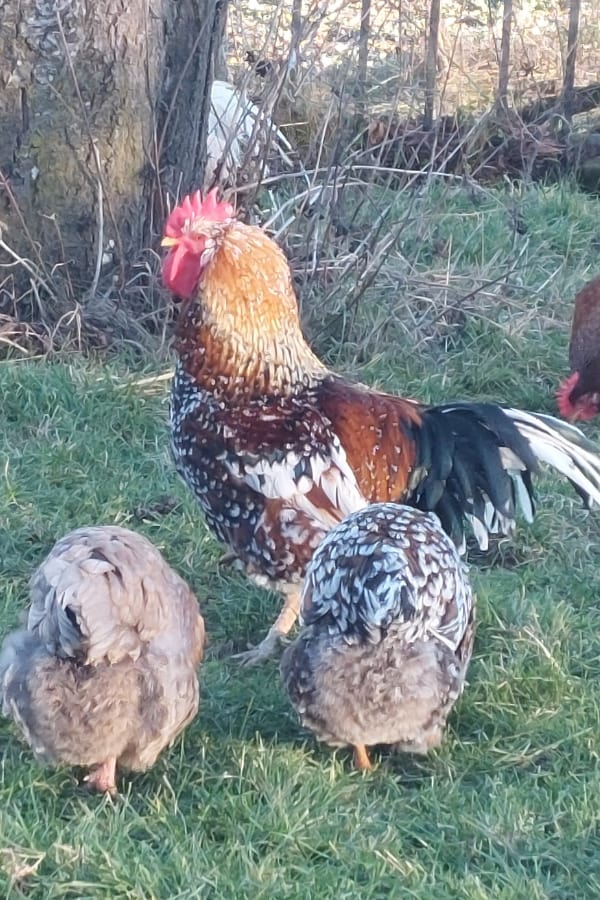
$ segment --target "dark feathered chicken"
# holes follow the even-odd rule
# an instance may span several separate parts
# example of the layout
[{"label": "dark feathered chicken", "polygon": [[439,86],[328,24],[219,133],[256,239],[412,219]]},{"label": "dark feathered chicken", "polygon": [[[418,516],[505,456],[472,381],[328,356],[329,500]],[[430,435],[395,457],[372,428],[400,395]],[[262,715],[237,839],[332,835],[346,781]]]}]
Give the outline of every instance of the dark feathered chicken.
[{"label": "dark feathered chicken", "polygon": [[557,394],[559,412],[565,417],[574,421],[591,419],[600,412],[600,276],[587,283],[577,294],[575,300],[569,349],[569,361],[571,373],[559,388]]},{"label": "dark feathered chicken", "polygon": [[163,244],[171,248],[162,268],[165,283],[182,301],[177,330],[178,361],[172,389],[171,415],[172,445],[177,468],[197,497],[211,528],[239,557],[247,573],[260,584],[280,590],[287,598],[282,612],[263,643],[246,660],[257,661],[272,652],[280,636],[290,630],[297,614],[302,576],[315,549],[328,530],[348,514],[374,502],[394,501],[437,512],[445,531],[462,544],[465,518],[471,523],[483,548],[490,532],[510,532],[519,503],[529,520],[533,512],[532,474],[543,461],[568,478],[586,501],[600,502],[600,462],[595,449],[578,430],[552,418],[486,403],[454,403],[431,407],[376,391],[333,374],[315,357],[302,336],[289,267],[281,250],[261,229],[236,221],[231,205],[218,202],[213,191],[204,202],[198,193],[174,210],[166,225]]},{"label": "dark feathered chicken", "polygon": [[308,566],[303,589],[301,618],[305,626],[296,640],[284,651],[281,664],[282,678],[303,725],[328,744],[354,746],[357,766],[370,768],[366,747],[378,744],[394,745],[396,749],[423,754],[440,743],[449,711],[461,693],[474,639],[474,603],[464,565],[436,516],[395,504],[376,504],[348,517],[325,537]]},{"label": "dark feathered chicken", "polygon": [[115,526],[81,528],[60,539],[30,581],[31,604],[26,628],[7,635],[0,653],[0,679],[4,715],[11,716],[39,760],[92,768],[86,780],[91,788],[114,793],[116,765],[133,770],[146,770],[196,714],[199,702],[197,668],[203,655],[204,627],[196,599],[185,582],[169,567],[157,549],[142,536]]}]

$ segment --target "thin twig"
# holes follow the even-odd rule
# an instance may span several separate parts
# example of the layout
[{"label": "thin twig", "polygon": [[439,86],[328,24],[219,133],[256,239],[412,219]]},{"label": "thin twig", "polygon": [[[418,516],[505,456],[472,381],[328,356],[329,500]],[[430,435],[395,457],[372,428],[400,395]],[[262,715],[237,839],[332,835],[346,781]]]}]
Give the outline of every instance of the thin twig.
[{"label": "thin twig", "polygon": [[[39,267],[44,274],[42,278],[37,270],[27,269],[41,281],[47,282],[50,277],[43,259],[40,252],[38,243],[35,241],[26,223],[18,203],[11,188],[9,180],[0,168],[0,185],[6,193],[13,210],[18,218],[24,233],[28,240],[31,248],[37,259]],[[17,254],[7,249],[6,245],[2,248],[10,253],[16,260],[23,263],[23,259]],[[56,297],[55,292],[47,288],[47,284],[44,284],[52,297]],[[2,234],[2,230],[0,226],[0,235]]]},{"label": "thin twig", "polygon": [[[4,250],[14,261],[22,266],[48,293],[56,302],[57,296],[55,292],[51,287],[45,276],[42,276],[32,261],[23,257],[15,251],[0,237],[0,249]],[[2,234],[0,229],[0,235]]]},{"label": "thin twig", "polygon": [[[91,298],[95,297],[99,282],[101,271],[103,254],[104,238],[103,189],[102,179],[99,178],[97,184],[98,198],[97,196],[98,228],[97,244],[96,265],[93,279],[89,290],[89,294]],[[92,149],[98,171],[101,169],[101,163],[99,153],[96,142],[92,141]]]}]

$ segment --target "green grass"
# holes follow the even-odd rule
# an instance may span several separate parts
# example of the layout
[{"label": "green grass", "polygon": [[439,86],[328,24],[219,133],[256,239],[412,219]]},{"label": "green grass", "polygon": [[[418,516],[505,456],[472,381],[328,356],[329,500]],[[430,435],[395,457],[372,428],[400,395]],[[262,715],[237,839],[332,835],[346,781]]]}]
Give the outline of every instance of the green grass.
[{"label": "green grass", "polygon": [[[586,513],[566,487],[549,476],[538,481],[539,513],[533,526],[521,525],[512,546],[512,567],[473,565],[472,576],[479,597],[479,624],[468,688],[452,715],[445,744],[425,759],[380,755],[372,774],[353,772],[349,753],[319,747],[302,732],[280,688],[275,662],[256,670],[241,670],[229,657],[232,652],[261,637],[277,608],[277,600],[216,564],[222,549],[211,539],[194,504],[174,474],[167,450],[166,401],[169,383],[130,368],[122,358],[103,363],[75,359],[0,363],[0,523],[0,628],[13,628],[27,599],[27,579],[56,539],[74,526],[115,522],[145,533],[198,592],[212,644],[201,673],[202,699],[198,718],[149,773],[123,777],[117,801],[85,795],[71,770],[40,768],[4,719],[0,725],[0,895],[33,898],[324,898],[485,898],[491,900],[600,897],[600,618],[599,515]],[[580,285],[592,228],[590,200],[580,204],[586,215],[572,216],[577,201],[537,191],[523,198],[524,214],[534,222],[529,253],[540,279],[571,246],[573,255],[560,267],[560,283],[531,296],[532,315],[515,330],[490,308],[485,316],[469,315],[459,338],[445,353],[436,336],[418,352],[400,329],[395,347],[384,342],[364,365],[334,341],[322,346],[330,358],[365,381],[435,401],[482,396],[551,412],[553,389],[566,367],[567,324],[573,290]],[[465,273],[491,275],[491,262],[464,247]],[[503,260],[510,252],[494,232],[495,211],[490,205],[491,241]],[[439,214],[440,229],[453,215],[452,197]],[[159,513],[165,498],[177,501],[170,513]],[[547,323],[542,305],[546,296],[553,315]]]}]

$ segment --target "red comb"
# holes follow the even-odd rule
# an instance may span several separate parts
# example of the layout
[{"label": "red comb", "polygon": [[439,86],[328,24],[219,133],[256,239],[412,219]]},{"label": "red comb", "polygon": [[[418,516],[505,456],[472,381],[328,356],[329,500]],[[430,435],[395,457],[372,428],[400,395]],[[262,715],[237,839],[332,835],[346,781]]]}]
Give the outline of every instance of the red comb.
[{"label": "red comb", "polygon": [[194,219],[202,218],[210,222],[222,222],[234,217],[235,213],[234,207],[229,203],[218,199],[218,188],[214,188],[203,198],[199,189],[194,193],[186,196],[183,200],[170,214],[165,224],[164,237],[180,237],[187,224]]}]

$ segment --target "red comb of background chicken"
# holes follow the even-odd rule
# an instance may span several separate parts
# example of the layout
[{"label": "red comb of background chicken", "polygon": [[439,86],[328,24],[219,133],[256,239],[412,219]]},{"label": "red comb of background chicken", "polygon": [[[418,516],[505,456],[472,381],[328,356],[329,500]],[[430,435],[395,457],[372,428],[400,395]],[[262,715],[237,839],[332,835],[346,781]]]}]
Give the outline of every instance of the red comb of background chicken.
[{"label": "red comb of background chicken", "polygon": [[207,195],[204,200],[199,189],[192,194],[186,196],[183,200],[171,213],[166,222],[164,230],[164,236],[172,238],[179,238],[186,227],[194,219],[201,218],[211,222],[220,222],[225,221],[235,215],[234,207],[229,203],[218,199],[218,188],[214,188]]}]

